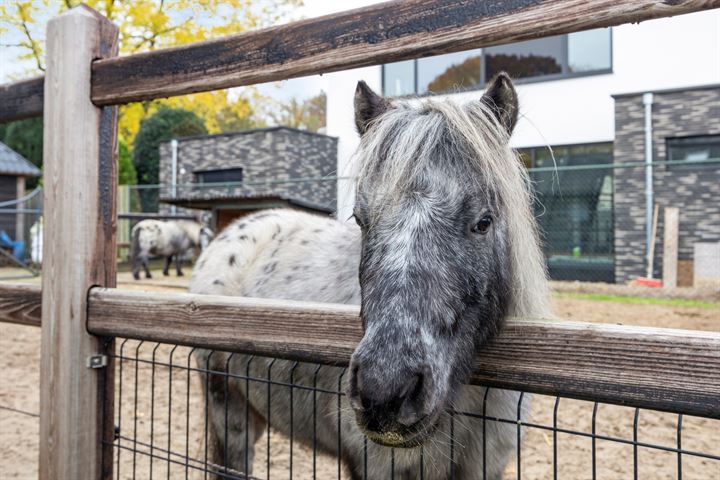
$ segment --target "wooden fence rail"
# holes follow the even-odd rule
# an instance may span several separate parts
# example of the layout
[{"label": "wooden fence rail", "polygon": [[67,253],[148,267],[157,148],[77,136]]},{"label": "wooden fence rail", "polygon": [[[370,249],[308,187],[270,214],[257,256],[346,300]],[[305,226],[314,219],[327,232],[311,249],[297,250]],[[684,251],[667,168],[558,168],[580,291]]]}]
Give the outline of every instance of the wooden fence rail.
[{"label": "wooden fence rail", "polygon": [[[545,320],[512,320],[494,342],[477,353],[471,383],[716,418],[720,418],[720,333]],[[253,354],[334,365],[345,366],[362,335],[357,307],[288,301],[186,294],[158,294],[148,292],[93,288],[88,297],[88,331],[95,335],[112,336]],[[40,291],[37,287],[0,286],[0,321],[39,326]]]},{"label": "wooden fence rail", "polygon": [[[384,3],[224,38],[128,56],[95,61],[92,68],[92,101],[97,105],[111,105],[293,78],[501,44],[677,15],[720,7],[720,0],[638,0],[621,2],[616,0],[513,0],[505,1],[405,0]],[[42,114],[42,78],[0,87],[0,123]]]}]

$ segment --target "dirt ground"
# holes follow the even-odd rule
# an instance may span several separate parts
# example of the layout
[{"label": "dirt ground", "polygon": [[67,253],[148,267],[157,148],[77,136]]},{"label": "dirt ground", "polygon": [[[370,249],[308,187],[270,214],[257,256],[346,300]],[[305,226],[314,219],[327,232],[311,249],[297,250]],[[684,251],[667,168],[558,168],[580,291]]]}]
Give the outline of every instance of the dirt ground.
[{"label": "dirt ground", "polygon": [[[121,446],[117,478],[143,478],[148,478],[151,470],[156,478],[182,478],[186,477],[185,454],[191,459],[187,473],[189,478],[200,478],[204,457],[204,405],[199,378],[193,373],[188,383],[187,370],[177,367],[187,365],[190,350],[128,341],[117,351],[125,356],[159,361],[176,367],[156,366],[154,370],[149,363],[137,363],[129,361],[123,363],[121,393],[119,369],[116,424],[121,423]],[[40,331],[34,328],[0,323],[0,479],[37,479],[38,396]],[[579,299],[564,294],[554,297],[554,311],[561,318],[587,321],[715,331],[720,331],[720,309],[665,305],[641,305]],[[522,479],[553,479],[553,446],[556,445],[558,479],[592,479],[592,442],[589,437],[560,433],[554,438],[551,430],[530,427],[525,430],[519,465]],[[596,479],[632,479],[634,451],[632,445],[598,439],[596,443]],[[720,456],[720,422],[684,416],[682,432],[682,448]],[[677,415],[642,410],[638,418],[638,441],[672,448],[676,447]],[[678,478],[678,457],[676,453],[641,447],[637,451],[638,478],[655,480]],[[630,441],[633,437],[634,409],[601,404],[596,412],[596,434]],[[590,434],[592,430],[593,403],[561,399],[558,405],[557,426]],[[720,479],[720,462],[689,455],[682,455],[682,478],[699,480]],[[119,288],[146,289],[156,291],[181,291],[189,278],[163,277],[158,271],[152,281],[135,282],[125,272],[118,275]],[[270,443],[270,473],[273,478],[287,478],[290,450],[288,438],[271,430]],[[313,478],[312,450],[295,441],[293,448],[293,479]],[[553,426],[554,397],[534,396],[530,423],[545,426]],[[337,478],[338,461],[331,456],[319,455],[315,466],[317,479]],[[255,476],[266,478],[267,437],[263,436],[257,444]],[[518,462],[514,457],[506,469],[505,479],[518,478]],[[458,420],[462,427],[481,428],[481,420],[465,418]],[[133,448],[146,453],[135,455],[125,448]],[[594,291],[584,285],[580,292]],[[137,377],[138,391],[133,387]]]}]

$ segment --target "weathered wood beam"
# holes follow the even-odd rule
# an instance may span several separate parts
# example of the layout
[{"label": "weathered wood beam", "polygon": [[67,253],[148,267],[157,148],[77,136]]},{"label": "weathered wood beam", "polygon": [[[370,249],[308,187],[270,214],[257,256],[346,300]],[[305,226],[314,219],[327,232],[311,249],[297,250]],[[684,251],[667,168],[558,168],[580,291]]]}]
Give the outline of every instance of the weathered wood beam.
[{"label": "weathered wood beam", "polygon": [[[637,0],[630,2],[611,0],[521,0],[496,1],[474,0],[416,0],[388,2],[230,37],[118,58],[99,60],[93,64],[92,99],[98,105],[118,104],[273,81],[336,71],[568,33],[678,15],[720,7],[720,0]],[[0,96],[0,122],[41,114],[37,106],[41,101],[22,94],[20,87],[8,85]],[[22,111],[7,101],[16,97],[19,104],[27,104]]]},{"label": "weathered wood beam", "polygon": [[40,327],[41,323],[41,287],[38,285],[14,285],[2,284],[0,287],[0,322],[11,323],[23,325]]},{"label": "weathered wood beam", "polygon": [[44,96],[43,92],[44,88],[44,78],[43,76],[8,84],[0,85],[0,123],[35,117],[42,116]]},{"label": "weathered wood beam", "polygon": [[[510,322],[495,341],[477,353],[472,383],[695,415],[720,418],[720,333],[542,320],[516,320]],[[95,288],[89,295],[88,330],[96,335],[115,336],[336,365],[346,365],[362,334],[357,307],[276,300],[181,294],[163,294]]]},{"label": "weathered wood beam", "polygon": [[720,0],[639,0],[628,2],[613,0],[516,0],[505,1],[405,0],[384,3],[221,39],[121,58],[97,61],[93,67],[93,101],[100,105],[123,103],[280,80],[451,52],[670,16],[719,7]]}]

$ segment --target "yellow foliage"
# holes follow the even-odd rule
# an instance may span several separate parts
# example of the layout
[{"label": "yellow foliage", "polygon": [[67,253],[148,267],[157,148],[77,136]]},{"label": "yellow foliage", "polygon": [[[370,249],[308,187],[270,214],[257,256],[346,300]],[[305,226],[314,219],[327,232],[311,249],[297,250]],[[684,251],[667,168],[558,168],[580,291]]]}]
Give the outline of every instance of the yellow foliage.
[{"label": "yellow foliage", "polygon": [[[33,60],[35,73],[44,70],[44,22],[68,8],[84,3],[98,11],[120,27],[120,54],[136,53],[231,35],[274,24],[288,13],[290,8],[300,6],[303,0],[136,0],[129,1],[107,0],[14,0],[9,2],[0,2],[0,33],[13,32],[21,39],[15,46],[21,48],[18,60]],[[123,106],[120,112],[120,135],[131,144],[139,129],[142,118],[155,112],[161,104],[193,110],[205,121],[209,132],[217,132],[228,126],[228,118],[235,116],[240,125],[254,114],[251,104],[253,93],[248,89],[237,100],[231,100],[227,91],[217,91]]]}]

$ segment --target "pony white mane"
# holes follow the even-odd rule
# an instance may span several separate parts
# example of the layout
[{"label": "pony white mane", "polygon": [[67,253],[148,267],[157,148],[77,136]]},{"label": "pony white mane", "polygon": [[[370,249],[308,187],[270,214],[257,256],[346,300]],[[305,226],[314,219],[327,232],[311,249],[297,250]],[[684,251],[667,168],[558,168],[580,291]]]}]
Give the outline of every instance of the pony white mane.
[{"label": "pony white mane", "polygon": [[354,160],[354,167],[358,172],[358,179],[372,181],[374,200],[382,205],[393,201],[433,162],[437,162],[437,148],[447,148],[441,142],[448,138],[464,152],[463,157],[472,162],[470,166],[478,175],[472,180],[482,182],[482,186],[497,195],[503,215],[507,221],[512,269],[510,315],[520,317],[543,317],[549,314],[547,277],[544,258],[540,248],[536,222],[531,208],[532,192],[530,180],[523,164],[508,144],[508,133],[485,103],[477,101],[464,105],[445,100],[393,100],[392,107],[371,122],[371,126],[363,136]]}]

